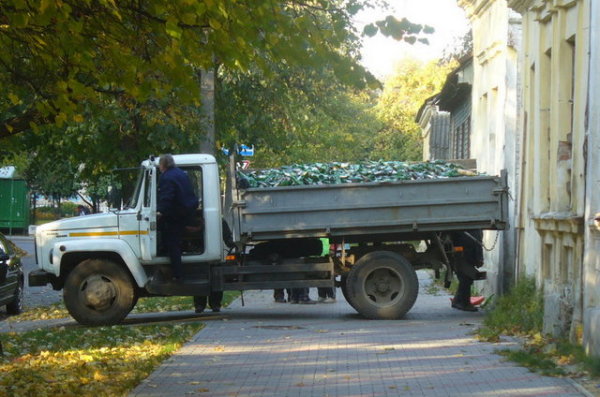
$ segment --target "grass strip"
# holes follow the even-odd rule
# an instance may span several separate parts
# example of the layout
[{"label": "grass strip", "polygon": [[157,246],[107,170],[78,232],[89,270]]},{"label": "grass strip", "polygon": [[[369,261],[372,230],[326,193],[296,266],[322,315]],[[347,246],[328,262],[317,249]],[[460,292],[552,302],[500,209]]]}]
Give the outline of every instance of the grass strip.
[{"label": "grass strip", "polygon": [[[193,298],[188,296],[176,296],[172,297],[148,297],[140,298],[131,313],[147,313],[194,310]],[[70,316],[64,304],[60,302],[48,306],[32,308],[26,308],[23,313],[8,318],[8,322],[19,322],[68,318]],[[237,291],[225,291],[222,304],[225,308],[241,294]]]},{"label": "grass strip", "polygon": [[486,314],[482,327],[477,331],[477,335],[480,340],[488,342],[499,342],[502,335],[515,336],[519,337],[523,342],[522,348],[518,350],[499,350],[498,353],[519,364],[533,371],[549,376],[570,376],[577,377],[586,375],[595,378],[600,377],[600,358],[588,357],[580,343],[574,343],[562,338],[553,338],[543,333],[543,316],[544,310],[542,293],[537,289],[534,278],[523,278],[506,294],[498,298],[491,304],[491,308]]},{"label": "grass strip", "polygon": [[151,373],[164,359],[168,357],[203,327],[202,323],[186,323],[181,324],[96,327],[90,328],[77,326],[38,330],[21,333],[7,333],[0,336],[4,350],[4,355],[0,357],[0,395],[11,396],[89,396],[120,396],[125,395]]}]

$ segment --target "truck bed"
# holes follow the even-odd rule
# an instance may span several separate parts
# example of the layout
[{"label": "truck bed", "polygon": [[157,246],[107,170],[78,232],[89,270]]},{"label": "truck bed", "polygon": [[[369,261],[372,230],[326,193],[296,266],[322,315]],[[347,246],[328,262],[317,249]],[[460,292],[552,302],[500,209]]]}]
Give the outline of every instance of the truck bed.
[{"label": "truck bed", "polygon": [[506,174],[503,170],[500,176],[480,176],[393,182],[259,188],[232,191],[233,201],[228,212],[228,220],[238,241],[256,241],[295,237],[346,237],[351,240],[360,236],[412,234],[472,229],[505,229],[507,225],[508,209],[508,191]]}]

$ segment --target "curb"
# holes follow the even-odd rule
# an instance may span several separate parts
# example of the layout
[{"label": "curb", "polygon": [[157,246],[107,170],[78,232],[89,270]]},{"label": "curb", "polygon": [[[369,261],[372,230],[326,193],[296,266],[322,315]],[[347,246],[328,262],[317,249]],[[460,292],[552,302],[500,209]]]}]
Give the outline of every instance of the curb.
[{"label": "curb", "polygon": [[588,397],[597,397],[597,394],[593,394],[589,391],[582,385],[576,381],[572,378],[566,377],[567,381],[572,384],[573,388],[574,387],[585,396]]}]

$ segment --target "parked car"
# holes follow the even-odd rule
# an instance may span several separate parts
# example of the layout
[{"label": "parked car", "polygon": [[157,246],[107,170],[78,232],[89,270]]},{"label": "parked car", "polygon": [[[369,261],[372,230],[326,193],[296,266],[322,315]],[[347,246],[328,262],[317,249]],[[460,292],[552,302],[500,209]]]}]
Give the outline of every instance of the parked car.
[{"label": "parked car", "polygon": [[8,314],[17,314],[21,313],[23,306],[24,278],[19,251],[17,247],[0,232],[0,306],[6,305],[6,310]]}]

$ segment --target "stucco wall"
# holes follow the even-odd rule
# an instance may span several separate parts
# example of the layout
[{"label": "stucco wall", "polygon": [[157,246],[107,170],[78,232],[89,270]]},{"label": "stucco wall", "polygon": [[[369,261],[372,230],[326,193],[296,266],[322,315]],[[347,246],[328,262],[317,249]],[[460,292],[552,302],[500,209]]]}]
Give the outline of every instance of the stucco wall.
[{"label": "stucco wall", "polygon": [[[512,198],[517,196],[519,187],[516,171],[519,160],[517,153],[520,145],[520,127],[517,123],[518,119],[518,79],[517,66],[518,56],[517,49],[520,42],[520,18],[509,9],[506,0],[485,0],[474,1],[464,0],[458,2],[466,11],[471,21],[473,30],[473,62],[474,70],[472,100],[471,157],[476,158],[479,171],[498,175],[502,169],[507,169]],[[485,253],[486,270],[488,271],[488,279],[483,287],[486,294],[501,293],[513,282],[515,270],[515,226],[512,221],[515,217],[517,202],[513,200],[509,204],[510,229],[497,236],[495,232],[484,232],[484,243],[486,247],[494,249]]]},{"label": "stucco wall", "polygon": [[586,222],[585,235],[584,260],[584,344],[588,353],[600,357],[600,232],[594,224],[593,219],[596,213],[600,212],[600,6],[597,2],[590,4],[590,13],[591,17],[590,26],[590,75],[588,94],[588,105],[589,117],[587,135],[588,142],[586,190],[586,201],[585,218]]},{"label": "stucco wall", "polygon": [[585,198],[585,168],[584,153],[588,68],[589,14],[587,0],[564,2],[538,0],[527,2],[520,1],[517,8],[523,13],[524,33],[521,74],[523,81],[523,118],[525,131],[523,173],[523,185],[518,223],[522,228],[519,241],[519,262],[527,272],[536,274],[539,286],[543,288],[545,302],[544,331],[556,335],[568,336],[575,339],[582,322],[583,265],[584,245],[583,217]]}]

